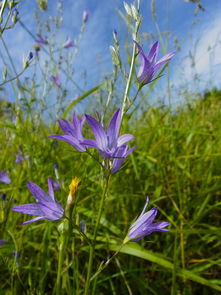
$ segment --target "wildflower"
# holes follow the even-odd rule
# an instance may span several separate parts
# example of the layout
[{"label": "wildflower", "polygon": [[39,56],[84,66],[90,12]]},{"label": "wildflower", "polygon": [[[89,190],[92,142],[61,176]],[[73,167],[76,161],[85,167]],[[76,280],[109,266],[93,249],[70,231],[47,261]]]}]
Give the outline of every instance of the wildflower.
[{"label": "wildflower", "polygon": [[5,202],[7,199],[7,197],[5,193],[2,193],[1,196],[3,202]]},{"label": "wildflower", "polygon": [[24,156],[20,153],[17,153],[16,156],[15,164],[19,164],[23,163],[24,160],[29,158],[29,155]]},{"label": "wildflower", "polygon": [[86,151],[86,147],[80,144],[84,140],[84,138],[82,134],[82,128],[85,121],[85,117],[84,115],[80,121],[75,113],[73,115],[72,122],[71,122],[64,120],[58,120],[58,122],[60,126],[64,133],[64,135],[51,135],[47,137],[52,138],[53,138],[64,141],[71,145],[80,152],[84,152]]},{"label": "wildflower", "polygon": [[65,42],[63,45],[63,48],[67,49],[71,47],[74,47],[74,41],[70,39],[70,36]]},{"label": "wildflower", "polygon": [[0,246],[5,244],[6,242],[6,240],[0,239]]},{"label": "wildflower", "polygon": [[157,214],[157,207],[153,208],[145,213],[144,213],[148,204],[149,200],[149,198],[147,197],[145,206],[144,207],[142,212],[135,222],[134,222],[130,228],[128,236],[129,238],[135,240],[133,241],[138,241],[144,237],[151,234],[153,232],[158,232],[156,231],[164,232],[162,231],[170,232],[169,230],[165,229],[164,228],[169,225],[169,222],[162,222],[152,223],[154,220]]},{"label": "wildflower", "polygon": [[39,37],[36,39],[36,41],[39,46],[43,45],[47,45],[48,43],[48,41],[42,37],[42,36],[40,33],[36,35]]},{"label": "wildflower", "polygon": [[54,195],[54,192],[52,182],[50,178],[48,178],[48,191],[49,193],[47,194],[37,185],[31,182],[27,182],[28,187],[30,191],[36,200],[37,203],[26,204],[17,206],[13,208],[12,209],[12,210],[25,214],[36,216],[38,216],[33,219],[25,222],[22,225],[26,224],[43,219],[54,220],[52,221],[62,218],[63,214],[64,214],[64,210],[60,204],[56,202]]},{"label": "wildflower", "polygon": [[68,196],[67,203],[67,208],[70,207],[72,207],[75,201],[76,197],[76,195],[79,183],[80,183],[80,178],[75,177],[74,179],[73,177],[71,184],[69,186],[70,191]]},{"label": "wildflower", "polygon": [[53,74],[51,77],[51,82],[52,80],[57,87],[61,87],[61,81],[59,75],[54,76]]},{"label": "wildflower", "polygon": [[149,83],[153,81],[154,76],[159,69],[175,55],[175,53],[173,52],[169,53],[162,58],[158,61],[156,63],[156,59],[158,55],[159,47],[159,43],[158,41],[153,44],[149,51],[148,55],[145,55],[142,48],[141,47],[136,41],[134,41],[137,47],[139,52],[141,55],[142,63],[139,69],[139,71],[137,77],[138,81],[142,86]]},{"label": "wildflower", "polygon": [[89,14],[90,13],[86,10],[84,10],[82,16],[83,23],[85,23],[86,24],[88,20]]},{"label": "wildflower", "polygon": [[88,146],[92,147],[97,148],[104,159],[113,158],[120,154],[118,153],[122,154],[119,149],[122,146],[127,142],[135,138],[134,137],[134,136],[130,134],[125,134],[118,137],[120,127],[121,117],[121,112],[119,108],[114,114],[111,120],[107,129],[107,131],[105,131],[103,127],[97,120],[92,117],[88,115],[85,115],[88,123],[90,127],[91,128],[95,138],[95,140],[89,139],[84,140],[82,144]]},{"label": "wildflower", "polygon": [[11,182],[11,180],[9,176],[7,171],[0,171],[0,182],[2,182],[6,184],[10,184]]},{"label": "wildflower", "polygon": [[84,233],[86,229],[85,221],[83,220],[81,221],[80,222],[79,227],[81,232]]}]

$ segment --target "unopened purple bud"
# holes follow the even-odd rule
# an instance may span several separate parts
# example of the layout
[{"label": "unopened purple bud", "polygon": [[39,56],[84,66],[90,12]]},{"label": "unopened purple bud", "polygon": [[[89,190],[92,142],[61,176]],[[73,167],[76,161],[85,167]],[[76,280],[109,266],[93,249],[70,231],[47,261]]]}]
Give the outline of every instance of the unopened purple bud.
[{"label": "unopened purple bud", "polygon": [[54,169],[58,169],[58,164],[54,164]]},{"label": "unopened purple bud", "polygon": [[87,23],[89,15],[89,12],[86,10],[83,11],[82,19],[84,23]]},{"label": "unopened purple bud", "polygon": [[33,57],[33,53],[31,51],[29,54],[29,59],[30,61]]},{"label": "unopened purple bud", "polygon": [[59,75],[53,76],[52,74],[51,78],[51,82],[52,80],[56,86],[61,87],[61,83]]},{"label": "unopened purple bud", "polygon": [[6,195],[4,192],[1,196],[2,200],[2,201],[6,201],[7,200]]},{"label": "unopened purple bud", "polygon": [[80,221],[80,223],[79,228],[80,226],[80,231],[84,233],[85,231],[85,221],[84,220]]}]

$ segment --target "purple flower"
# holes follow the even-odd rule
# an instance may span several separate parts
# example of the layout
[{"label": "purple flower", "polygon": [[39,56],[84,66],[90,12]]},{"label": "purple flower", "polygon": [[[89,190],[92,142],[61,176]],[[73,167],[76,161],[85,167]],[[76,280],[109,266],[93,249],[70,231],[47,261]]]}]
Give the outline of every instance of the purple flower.
[{"label": "purple flower", "polygon": [[17,152],[16,157],[15,164],[19,164],[23,163],[24,160],[29,158],[29,155],[23,156],[22,154],[18,153]]},{"label": "purple flower", "polygon": [[154,220],[157,214],[157,207],[154,208],[144,213],[148,204],[149,200],[149,198],[147,197],[145,206],[144,207],[142,212],[135,222],[134,222],[130,228],[128,236],[129,238],[135,240],[133,241],[138,241],[144,237],[151,234],[152,232],[156,232],[158,231],[163,232],[163,231],[167,232],[171,232],[169,230],[165,229],[164,228],[169,225],[169,222],[162,222],[152,223]]},{"label": "purple flower", "polygon": [[6,242],[6,240],[0,239],[0,245],[4,245]]},{"label": "purple flower", "polygon": [[61,87],[61,81],[59,75],[54,76],[53,74],[51,77],[51,82],[52,80],[57,87]]},{"label": "purple flower", "polygon": [[87,23],[89,15],[89,11],[85,10],[84,9],[82,16],[83,23]]},{"label": "purple flower", "polygon": [[85,223],[85,222],[83,219],[81,222],[80,220],[79,228],[80,226],[80,231],[84,233],[85,231],[85,226],[86,228]]},{"label": "purple flower", "polygon": [[39,46],[43,45],[47,45],[48,43],[48,41],[47,40],[43,38],[41,34],[37,34],[38,38],[37,37],[36,41]]},{"label": "purple flower", "polygon": [[63,45],[63,47],[67,49],[71,47],[74,47],[74,41],[70,39],[70,36],[65,42]]},{"label": "purple flower", "polygon": [[5,193],[4,193],[2,194],[1,195],[2,200],[4,203],[7,199],[7,198]]},{"label": "purple flower", "polygon": [[80,144],[84,140],[84,138],[82,134],[82,128],[85,121],[85,117],[84,115],[80,121],[75,113],[74,112],[73,117],[71,122],[64,120],[58,120],[58,122],[60,126],[64,133],[64,135],[51,135],[47,137],[52,138],[53,138],[64,141],[71,145],[80,152],[84,152],[86,151],[86,147]]},{"label": "purple flower", "polygon": [[6,184],[10,184],[11,182],[11,180],[9,176],[7,171],[0,171],[0,182],[2,182]]},{"label": "purple flower", "polygon": [[175,53],[173,52],[169,53],[162,58],[158,61],[156,63],[156,59],[158,55],[159,47],[159,43],[158,41],[153,44],[149,51],[148,55],[145,55],[142,48],[141,47],[136,41],[134,41],[137,47],[139,52],[141,55],[142,62],[137,76],[138,82],[142,84],[143,85],[147,84],[153,81],[154,76],[159,69],[175,55]]},{"label": "purple flower", "polygon": [[[114,114],[112,118],[106,132],[102,125],[95,119],[89,115],[85,115],[88,123],[94,135],[95,139],[88,139],[84,140],[82,144],[88,146],[92,147],[97,148],[104,159],[119,157],[126,157],[126,150],[125,143],[135,138],[130,134],[125,134],[118,137],[120,127],[121,119],[121,112],[119,108]],[[115,166],[119,165],[119,160],[116,159]]]},{"label": "purple flower", "polygon": [[63,214],[64,214],[64,210],[60,204],[56,202],[54,195],[54,192],[52,182],[50,178],[48,178],[48,190],[49,194],[47,194],[37,185],[31,182],[27,182],[28,187],[30,191],[36,200],[37,203],[26,204],[17,206],[11,209],[13,210],[22,213],[30,215],[36,216],[38,216],[33,219],[23,223],[22,225],[23,225],[36,221],[43,219],[54,220],[52,221],[62,218]]}]

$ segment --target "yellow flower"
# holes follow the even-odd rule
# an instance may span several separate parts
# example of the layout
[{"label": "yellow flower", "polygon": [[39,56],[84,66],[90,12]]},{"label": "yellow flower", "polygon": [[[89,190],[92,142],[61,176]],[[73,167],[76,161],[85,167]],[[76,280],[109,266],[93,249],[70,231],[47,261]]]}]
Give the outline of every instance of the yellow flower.
[{"label": "yellow flower", "polygon": [[67,201],[67,208],[72,207],[74,204],[75,199],[77,190],[78,189],[78,185],[80,182],[80,178],[75,177],[74,179],[73,177],[71,184],[69,186],[69,190],[70,190]]}]

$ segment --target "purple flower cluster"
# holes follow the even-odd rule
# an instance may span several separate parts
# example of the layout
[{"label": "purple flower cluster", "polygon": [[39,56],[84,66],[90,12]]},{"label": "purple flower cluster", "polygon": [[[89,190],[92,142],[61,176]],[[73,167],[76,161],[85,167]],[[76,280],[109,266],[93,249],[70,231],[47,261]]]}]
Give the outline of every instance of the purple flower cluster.
[{"label": "purple flower cluster", "polygon": [[[91,147],[96,148],[104,159],[113,159],[111,170],[111,173],[114,173],[119,170],[122,165],[124,160],[136,147],[136,146],[129,149],[126,143],[134,138],[134,136],[130,134],[126,134],[119,136],[120,125],[121,121],[121,112],[119,108],[114,114],[108,126],[107,130],[94,118],[88,115],[84,115],[80,121],[75,113],[74,114],[71,122],[64,120],[59,120],[58,122],[61,128],[65,135],[52,135],[48,137],[52,138],[62,140],[66,142],[71,145],[80,152],[85,152],[87,149],[87,147]],[[86,120],[92,131],[94,135],[95,139],[84,139],[82,132],[82,128],[85,121]]]}]

